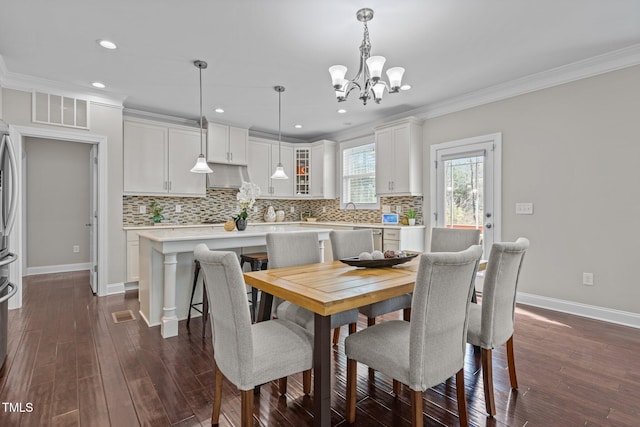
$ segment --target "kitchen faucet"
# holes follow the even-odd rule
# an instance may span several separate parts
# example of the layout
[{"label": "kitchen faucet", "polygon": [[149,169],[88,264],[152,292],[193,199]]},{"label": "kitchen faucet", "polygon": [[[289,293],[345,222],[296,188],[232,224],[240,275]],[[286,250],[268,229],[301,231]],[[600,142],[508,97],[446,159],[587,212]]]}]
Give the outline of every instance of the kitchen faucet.
[{"label": "kitchen faucet", "polygon": [[350,205],[351,207],[352,205],[354,214],[353,217],[353,222],[357,222],[356,217],[356,212],[357,208],[355,203],[351,202],[347,202],[349,203],[346,203],[344,208],[346,212],[349,208]]}]

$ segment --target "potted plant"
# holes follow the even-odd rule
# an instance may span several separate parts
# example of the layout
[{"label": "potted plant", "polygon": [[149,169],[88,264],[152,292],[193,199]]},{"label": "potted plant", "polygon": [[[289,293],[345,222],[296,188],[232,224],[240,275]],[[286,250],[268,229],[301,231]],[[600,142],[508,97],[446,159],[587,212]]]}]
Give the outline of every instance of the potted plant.
[{"label": "potted plant", "polygon": [[260,188],[256,184],[244,181],[236,196],[240,206],[240,213],[232,218],[236,221],[236,228],[240,231],[245,230],[247,225],[248,209],[252,208],[255,203],[255,199],[260,195]]},{"label": "potted plant", "polygon": [[154,223],[160,223],[164,218],[163,214],[162,216],[163,207],[159,206],[157,202],[153,201],[150,206],[152,215],[152,219]]},{"label": "potted plant", "polygon": [[415,210],[412,209],[407,211],[407,216],[410,227],[411,226],[415,225],[416,219],[416,214]]}]

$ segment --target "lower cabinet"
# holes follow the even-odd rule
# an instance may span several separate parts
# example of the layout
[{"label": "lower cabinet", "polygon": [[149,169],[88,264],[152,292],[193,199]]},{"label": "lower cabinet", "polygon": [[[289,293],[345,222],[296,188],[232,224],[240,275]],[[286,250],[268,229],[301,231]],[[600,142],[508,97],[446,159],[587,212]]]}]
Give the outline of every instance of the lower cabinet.
[{"label": "lower cabinet", "polygon": [[392,250],[406,250],[411,251],[424,252],[425,248],[424,242],[425,236],[425,227],[420,226],[412,227],[408,227],[391,228],[385,228],[383,232],[383,251]]}]

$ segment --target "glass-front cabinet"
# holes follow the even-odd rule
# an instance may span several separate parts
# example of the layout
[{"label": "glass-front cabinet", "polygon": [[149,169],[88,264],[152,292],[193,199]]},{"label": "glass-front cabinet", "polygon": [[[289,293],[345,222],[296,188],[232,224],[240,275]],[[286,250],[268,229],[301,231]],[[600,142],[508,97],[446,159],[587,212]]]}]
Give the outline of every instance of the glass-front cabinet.
[{"label": "glass-front cabinet", "polygon": [[311,151],[310,148],[295,148],[294,173],[295,195],[300,196],[310,195],[310,155]]}]

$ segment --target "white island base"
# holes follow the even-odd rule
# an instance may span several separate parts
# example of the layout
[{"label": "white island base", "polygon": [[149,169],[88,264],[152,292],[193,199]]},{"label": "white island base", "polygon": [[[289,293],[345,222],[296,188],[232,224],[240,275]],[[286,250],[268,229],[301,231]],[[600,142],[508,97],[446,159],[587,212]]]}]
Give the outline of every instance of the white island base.
[{"label": "white island base", "polygon": [[[321,257],[324,252],[324,241],[328,240],[330,230],[303,227],[292,225],[251,225],[244,231],[204,230],[192,229],[152,230],[139,232],[139,259],[140,265],[139,290],[140,314],[149,326],[161,325],[161,334],[163,338],[178,336],[178,321],[186,319],[190,308],[189,302],[193,281],[193,251],[198,244],[204,243],[212,250],[231,250],[240,254],[264,250],[266,243],[266,234],[276,232],[318,232],[319,246]],[[202,300],[200,295],[198,301]]]}]

